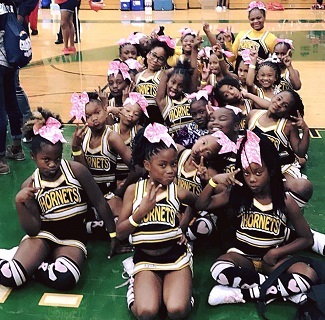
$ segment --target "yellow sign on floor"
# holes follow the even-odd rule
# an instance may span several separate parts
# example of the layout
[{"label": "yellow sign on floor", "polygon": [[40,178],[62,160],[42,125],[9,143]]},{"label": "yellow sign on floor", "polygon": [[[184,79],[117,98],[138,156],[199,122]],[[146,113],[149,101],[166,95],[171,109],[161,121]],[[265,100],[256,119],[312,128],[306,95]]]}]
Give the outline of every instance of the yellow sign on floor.
[{"label": "yellow sign on floor", "polygon": [[8,297],[10,293],[12,290],[13,289],[0,285],[0,303],[4,303]]},{"label": "yellow sign on floor", "polygon": [[44,293],[39,303],[39,305],[44,306],[67,307],[72,308],[78,308],[80,304],[83,297],[83,295],[71,294],[64,294],[48,293]]}]

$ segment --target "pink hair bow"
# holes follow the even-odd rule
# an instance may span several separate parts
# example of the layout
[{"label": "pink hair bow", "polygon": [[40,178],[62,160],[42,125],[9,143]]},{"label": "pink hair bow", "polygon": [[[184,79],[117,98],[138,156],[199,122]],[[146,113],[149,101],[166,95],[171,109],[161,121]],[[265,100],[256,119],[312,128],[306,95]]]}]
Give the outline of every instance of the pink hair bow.
[{"label": "pink hair bow", "polygon": [[282,39],[278,38],[276,39],[277,43],[286,43],[291,47],[289,48],[294,49],[293,42],[291,39]]},{"label": "pink hair bow", "polygon": [[221,109],[219,108],[224,108],[232,110],[235,114],[235,115],[239,115],[237,114],[242,113],[242,110],[239,108],[234,106],[228,105],[227,105],[223,107],[214,106],[213,109],[216,110]]},{"label": "pink hair bow", "polygon": [[135,92],[130,92],[129,95],[129,97],[124,101],[123,106],[129,104],[133,105],[138,104],[145,115],[149,118],[149,116],[147,110],[148,102],[142,95],[142,94]]},{"label": "pink hair bow", "polygon": [[229,58],[230,57],[234,56],[234,54],[232,52],[222,49],[222,52],[225,56]]},{"label": "pink hair bow", "polygon": [[138,60],[134,59],[128,59],[123,62],[125,63],[130,67],[128,68],[133,69],[139,71],[143,67],[139,62]]},{"label": "pink hair bow", "polygon": [[211,53],[212,49],[213,48],[206,46],[208,47],[201,48],[198,53],[198,57],[200,58],[205,57],[210,58]]},{"label": "pink hair bow", "polygon": [[210,85],[208,85],[206,86],[200,90],[196,92],[190,94],[185,96],[189,99],[194,99],[198,100],[202,98],[202,97],[206,100],[208,101],[208,95],[210,95],[213,87]]},{"label": "pink hair bow", "polygon": [[249,3],[247,10],[249,13],[252,10],[257,8],[258,9],[266,11],[266,8],[264,3],[260,1],[253,1]]},{"label": "pink hair bow", "polygon": [[139,40],[140,38],[135,34],[131,33],[127,39],[131,44],[139,44]]},{"label": "pink hair bow", "polygon": [[160,36],[158,36],[157,39],[161,42],[165,42],[171,49],[175,49],[176,45],[176,41],[172,39],[168,36],[164,35]]},{"label": "pink hair bow", "polygon": [[88,2],[91,9],[95,11],[96,12],[104,8],[105,7],[105,3],[104,5],[103,1],[93,1],[89,0]]},{"label": "pink hair bow", "polygon": [[[246,141],[241,154],[241,162],[244,169],[248,168],[250,163],[255,163],[261,166],[262,166],[261,156],[259,143],[260,139],[255,133],[249,130],[247,130],[247,141]],[[239,143],[243,140],[241,138],[241,140],[237,142]]]},{"label": "pink hair bow", "polygon": [[70,112],[70,114],[71,116],[76,118],[77,121],[82,121],[83,118],[85,122],[86,121],[85,112],[85,105],[89,102],[89,98],[87,92],[82,92],[80,96],[76,93],[73,93],[73,94],[70,101],[71,101],[72,105]]},{"label": "pink hair bow", "polygon": [[127,40],[129,39],[124,38],[121,38],[120,40],[116,42],[119,46],[122,46],[127,43],[129,43],[131,42]]},{"label": "pink hair bow", "polygon": [[116,77],[120,71],[124,80],[127,78],[131,80],[131,78],[128,71],[129,71],[129,69],[128,65],[123,62],[119,61],[111,61],[110,64],[108,71],[108,76],[112,74]]},{"label": "pink hair bow", "polygon": [[183,37],[189,34],[195,36],[195,37],[197,36],[197,32],[193,30],[188,27],[185,27],[183,28],[179,30],[178,30],[181,34],[182,38]]},{"label": "pink hair bow", "polygon": [[149,142],[154,143],[158,143],[161,141],[169,148],[172,144],[177,150],[177,147],[174,141],[170,135],[169,136],[167,128],[163,125],[158,123],[152,123],[154,124],[149,124],[146,128],[144,132],[144,136],[148,139]]},{"label": "pink hair bow", "polygon": [[37,124],[34,124],[33,129],[35,135],[39,134],[42,137],[54,144],[56,144],[59,140],[63,143],[67,142],[63,136],[62,134],[62,130],[60,129],[61,125],[60,121],[52,117],[49,117],[46,122],[46,124],[39,128],[38,128]]},{"label": "pink hair bow", "polygon": [[227,29],[225,28],[219,28],[216,30],[220,33],[226,33],[227,31]]},{"label": "pink hair bow", "polygon": [[220,146],[221,144],[221,148],[218,153],[221,154],[232,152],[237,153],[237,148],[236,143],[235,143],[228,138],[223,132],[219,130],[213,133],[212,136],[217,138],[217,141]]},{"label": "pink hair bow", "polygon": [[244,64],[250,64],[251,62],[251,58],[250,53],[251,53],[250,49],[245,49],[240,52],[243,60],[244,62]]},{"label": "pink hair bow", "polygon": [[232,110],[235,114],[235,115],[239,115],[237,114],[242,113],[242,110],[240,108],[230,105],[226,105],[225,108]]}]

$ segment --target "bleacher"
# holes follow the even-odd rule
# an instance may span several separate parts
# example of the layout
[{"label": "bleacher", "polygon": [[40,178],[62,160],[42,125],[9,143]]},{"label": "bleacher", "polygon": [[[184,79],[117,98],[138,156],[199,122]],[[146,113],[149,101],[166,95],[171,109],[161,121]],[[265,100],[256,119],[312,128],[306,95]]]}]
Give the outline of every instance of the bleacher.
[{"label": "bleacher", "polygon": [[[204,8],[208,9],[209,8],[215,8],[217,4],[217,0],[174,0],[174,8],[177,10],[195,9]],[[315,0],[280,0],[276,2],[282,4],[285,9],[309,9],[315,2]],[[229,6],[228,4],[229,9],[246,9],[249,1],[245,0],[229,0]],[[103,9],[109,10],[113,10],[120,9],[120,0],[110,0],[105,2],[105,8]],[[81,9],[90,9],[87,0],[81,0]],[[265,1],[265,4],[270,3]]]}]

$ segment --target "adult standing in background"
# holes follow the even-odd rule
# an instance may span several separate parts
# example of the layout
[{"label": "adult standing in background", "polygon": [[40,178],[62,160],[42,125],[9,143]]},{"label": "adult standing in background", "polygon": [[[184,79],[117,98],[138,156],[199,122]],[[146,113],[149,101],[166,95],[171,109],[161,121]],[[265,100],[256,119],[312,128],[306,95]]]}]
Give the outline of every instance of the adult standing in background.
[{"label": "adult standing in background", "polygon": [[[11,171],[6,161],[6,157],[16,160],[24,160],[24,154],[22,149],[21,140],[22,134],[21,130],[22,122],[22,114],[19,108],[16,94],[15,77],[16,69],[9,65],[7,61],[4,46],[4,31],[7,20],[8,9],[14,11],[15,11],[15,7],[12,1],[8,0],[0,0],[0,174],[7,174]],[[9,118],[10,131],[12,138],[12,146],[9,146],[6,151],[6,146],[7,124]]]},{"label": "adult standing in background", "polygon": [[74,45],[74,36],[75,30],[73,22],[73,15],[77,6],[80,4],[80,0],[56,0],[60,7],[61,17],[60,25],[62,30],[62,31],[64,47],[62,51],[65,55],[69,55],[75,53],[76,49]]}]

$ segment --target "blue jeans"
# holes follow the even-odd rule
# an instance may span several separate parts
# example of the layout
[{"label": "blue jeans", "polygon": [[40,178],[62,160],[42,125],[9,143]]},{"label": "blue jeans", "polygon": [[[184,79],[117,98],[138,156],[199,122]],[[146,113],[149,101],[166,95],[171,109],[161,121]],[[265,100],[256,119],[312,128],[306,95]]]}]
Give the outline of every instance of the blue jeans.
[{"label": "blue jeans", "polygon": [[25,123],[30,118],[32,114],[27,96],[23,89],[20,85],[19,73],[19,69],[16,70],[15,79],[16,93],[19,107],[22,113],[23,117],[23,123]]},{"label": "blue jeans", "polygon": [[0,157],[5,154],[6,144],[7,123],[7,119],[9,119],[10,130],[13,139],[20,139],[22,136],[21,128],[22,124],[22,114],[19,108],[16,93],[15,79],[15,75],[16,69],[12,68],[5,67],[0,65]]}]

